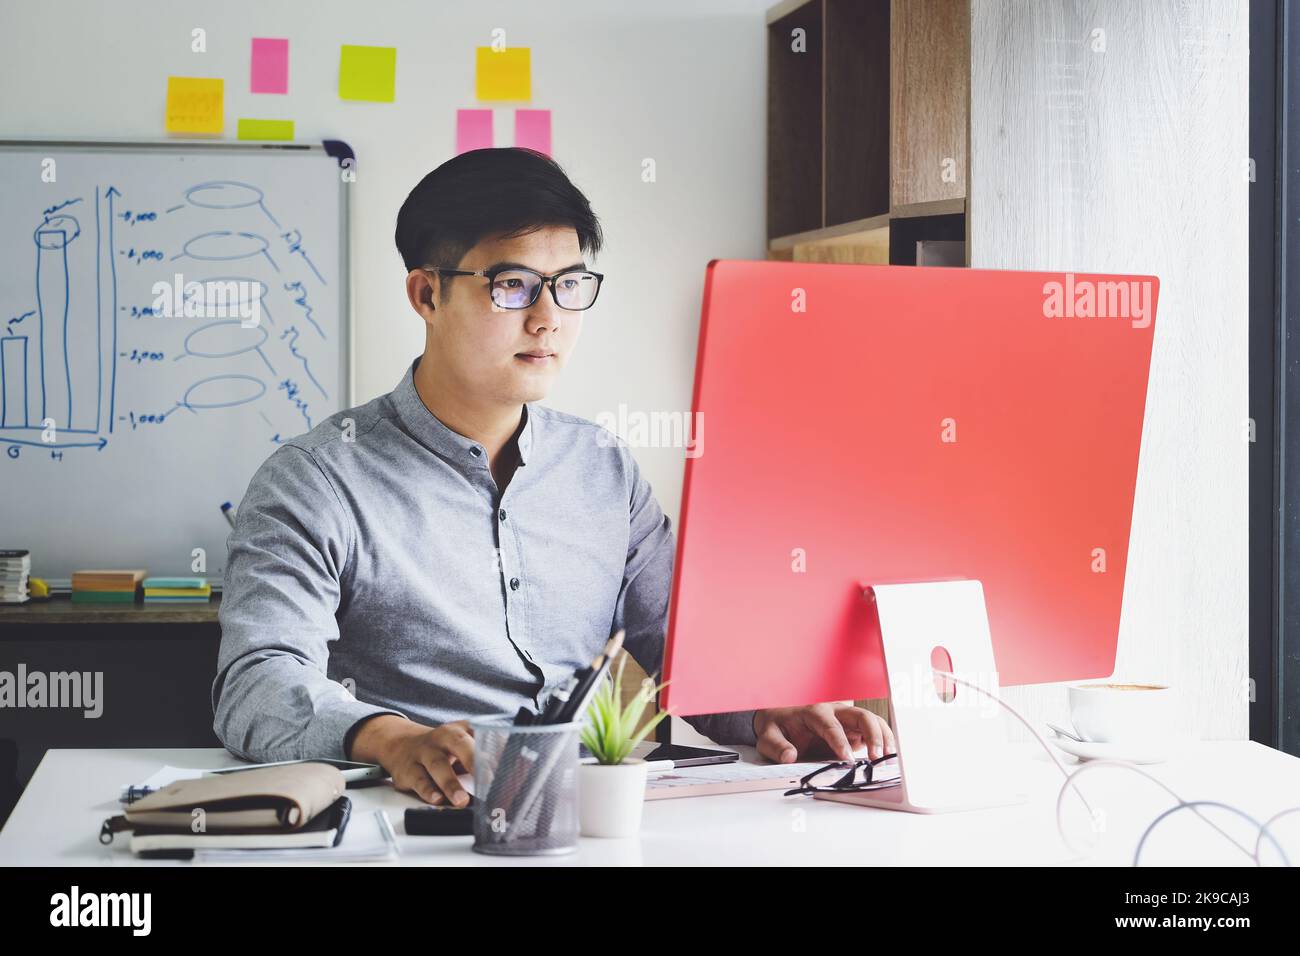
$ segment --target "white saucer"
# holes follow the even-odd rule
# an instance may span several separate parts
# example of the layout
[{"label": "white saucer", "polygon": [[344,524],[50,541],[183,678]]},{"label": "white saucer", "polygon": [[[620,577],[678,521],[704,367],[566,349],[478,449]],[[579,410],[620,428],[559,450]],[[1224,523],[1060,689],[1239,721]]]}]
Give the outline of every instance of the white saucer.
[{"label": "white saucer", "polygon": [[1176,741],[1162,741],[1147,743],[1121,744],[1117,743],[1080,742],[1053,734],[1047,738],[1050,742],[1063,751],[1083,761],[1096,760],[1114,760],[1137,764],[1153,764],[1162,763],[1174,755],[1178,748]]}]

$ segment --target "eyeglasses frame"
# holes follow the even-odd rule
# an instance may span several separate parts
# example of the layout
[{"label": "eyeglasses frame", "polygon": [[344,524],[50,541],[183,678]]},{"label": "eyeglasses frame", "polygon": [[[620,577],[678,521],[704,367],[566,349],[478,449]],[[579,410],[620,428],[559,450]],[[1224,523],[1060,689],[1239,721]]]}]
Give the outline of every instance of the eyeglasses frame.
[{"label": "eyeglasses frame", "polygon": [[[799,787],[785,792],[784,796],[791,796],[824,792],[853,792],[877,788],[873,779],[873,770],[876,765],[893,758],[897,757],[897,753],[888,753],[880,757],[872,759],[866,758],[859,758],[850,762],[842,761],[833,761],[799,779]],[[846,775],[829,786],[811,786],[810,781],[816,777],[836,769],[843,769],[847,771]],[[866,767],[865,778],[861,784],[840,785],[846,780],[851,780],[856,776],[858,768]]]},{"label": "eyeglasses frame", "polygon": [[[549,287],[555,305],[562,310],[578,312],[587,310],[594,306],[605,278],[604,274],[588,269],[569,269],[549,276],[530,268],[518,266],[501,266],[488,270],[472,271],[428,265],[421,267],[422,271],[433,272],[441,275],[475,277],[473,276],[488,278],[487,291],[493,306],[504,311],[520,311],[533,307],[540,297],[543,286]],[[537,276],[541,281],[537,287],[531,300],[527,305],[514,307],[499,306],[492,297],[492,284],[500,273],[518,271],[527,272]],[[561,277],[572,274],[586,274],[595,276],[597,281],[596,292],[588,306],[581,309],[571,309],[560,304],[554,283]]]}]

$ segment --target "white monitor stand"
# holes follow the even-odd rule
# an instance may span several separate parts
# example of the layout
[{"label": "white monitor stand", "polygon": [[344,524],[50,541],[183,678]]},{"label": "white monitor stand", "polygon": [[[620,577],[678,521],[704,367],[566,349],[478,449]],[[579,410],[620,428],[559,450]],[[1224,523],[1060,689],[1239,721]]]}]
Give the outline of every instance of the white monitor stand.
[{"label": "white monitor stand", "polygon": [[920,813],[935,813],[1024,803],[1025,795],[1016,789],[1006,755],[1007,743],[1001,706],[987,696],[934,675],[936,668],[977,685],[997,699],[999,689],[982,583],[970,580],[867,586],[863,593],[878,618],[888,683],[891,721],[898,751],[901,779],[899,786],[875,791],[815,794],[818,799]]}]

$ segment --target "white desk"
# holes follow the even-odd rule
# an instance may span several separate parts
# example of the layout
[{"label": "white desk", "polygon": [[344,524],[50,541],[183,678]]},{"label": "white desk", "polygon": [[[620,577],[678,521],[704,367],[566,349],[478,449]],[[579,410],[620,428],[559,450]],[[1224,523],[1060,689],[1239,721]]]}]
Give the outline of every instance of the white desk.
[{"label": "white desk", "polygon": [[[1071,863],[1128,865],[1136,839],[1149,821],[1173,804],[1165,791],[1129,772],[1100,769],[1085,774],[1080,784],[1089,800],[1106,815],[1103,848],[1087,858],[1073,856],[1055,833],[1054,809],[1061,776],[1035,743],[1015,745],[1012,751],[1032,798],[1019,807],[924,816],[783,796],[777,791],[647,802],[641,837],[629,840],[581,839],[578,852],[563,858],[493,858],[472,852],[470,837],[407,837],[404,832],[403,810],[420,802],[385,785],[348,791],[358,812],[379,807],[388,811],[401,845],[400,865],[572,865],[576,864],[721,865],[791,864],[918,865],[988,864],[1035,865]],[[238,762],[221,749],[49,750],[0,835],[0,865],[188,865],[180,861],[139,861],[129,853],[125,834],[107,848],[97,841],[101,821],[120,810],[116,800],[121,785],[145,779],[162,765],[215,768]],[[1176,760],[1147,769],[1188,799],[1210,799],[1232,804],[1261,820],[1300,801],[1300,760],[1251,742],[1196,743]],[[1162,823],[1144,852],[1143,865],[1235,865],[1249,861],[1188,810]],[[1294,862],[1300,865],[1300,817],[1299,813],[1279,823],[1278,836]],[[1222,813],[1214,820],[1253,847],[1256,832]]]}]

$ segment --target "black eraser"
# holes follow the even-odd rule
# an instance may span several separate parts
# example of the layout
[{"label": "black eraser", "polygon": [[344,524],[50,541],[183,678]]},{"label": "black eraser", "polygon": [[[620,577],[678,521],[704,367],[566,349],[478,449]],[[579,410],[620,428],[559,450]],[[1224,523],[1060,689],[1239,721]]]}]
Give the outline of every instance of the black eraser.
[{"label": "black eraser", "polygon": [[408,808],[405,812],[405,830],[408,835],[430,835],[434,836],[473,835],[473,810],[469,808],[443,807],[430,807]]}]

